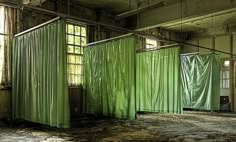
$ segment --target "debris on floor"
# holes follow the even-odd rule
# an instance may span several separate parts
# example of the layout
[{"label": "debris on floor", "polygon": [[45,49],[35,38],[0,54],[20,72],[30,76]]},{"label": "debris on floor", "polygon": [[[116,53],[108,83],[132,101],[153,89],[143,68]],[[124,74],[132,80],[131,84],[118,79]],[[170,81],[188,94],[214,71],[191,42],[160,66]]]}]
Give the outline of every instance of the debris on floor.
[{"label": "debris on floor", "polygon": [[31,126],[23,125],[11,127],[10,126],[6,127],[7,126],[0,127],[0,142],[12,142],[19,141],[23,142],[27,141],[34,142],[63,142],[67,141],[86,142],[96,142],[94,141],[109,142],[114,141],[118,142],[123,141],[127,142],[134,141],[153,141],[188,142],[197,141],[201,142],[230,141],[236,141],[236,115],[228,113],[229,114],[218,113],[196,112],[184,112],[184,115],[165,114],[151,113],[138,115],[138,119],[134,121],[103,119],[95,120],[97,119],[82,119],[77,122],[78,126],[70,129],[61,129],[51,128],[44,126]]}]

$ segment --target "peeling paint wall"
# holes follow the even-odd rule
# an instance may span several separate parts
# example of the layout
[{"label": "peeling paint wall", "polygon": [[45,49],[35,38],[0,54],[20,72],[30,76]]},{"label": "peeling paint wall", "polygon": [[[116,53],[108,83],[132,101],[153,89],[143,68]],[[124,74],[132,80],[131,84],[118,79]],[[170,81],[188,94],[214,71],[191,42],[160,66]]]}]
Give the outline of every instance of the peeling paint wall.
[{"label": "peeling paint wall", "polygon": [[0,90],[0,119],[6,117],[8,117],[9,119],[10,115],[10,95],[11,95],[10,91],[6,90]]}]

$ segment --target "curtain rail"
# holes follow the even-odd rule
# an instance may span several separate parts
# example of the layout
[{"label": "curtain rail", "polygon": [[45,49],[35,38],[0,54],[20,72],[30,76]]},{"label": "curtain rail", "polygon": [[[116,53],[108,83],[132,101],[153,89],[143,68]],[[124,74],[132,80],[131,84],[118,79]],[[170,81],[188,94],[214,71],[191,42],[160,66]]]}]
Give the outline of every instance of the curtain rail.
[{"label": "curtain rail", "polygon": [[46,22],[34,27],[22,32],[15,35],[15,37],[17,37],[32,31],[39,28],[51,23],[56,21],[60,19],[60,17],[57,17],[51,20]]},{"label": "curtain rail", "polygon": [[202,46],[189,43],[183,42],[179,42],[185,45],[187,45],[201,48],[209,50],[213,52],[217,52],[225,54],[230,55],[236,56],[236,55],[232,53],[233,54],[230,53],[218,50],[209,48],[207,47]]},{"label": "curtain rail", "polygon": [[206,54],[212,54],[210,53],[218,54],[214,52],[191,52],[193,53],[189,53],[179,54],[182,56],[194,55],[199,54],[203,55]]},{"label": "curtain rail", "polygon": [[85,46],[85,47],[88,46],[89,46],[101,43],[114,40],[125,37],[133,35],[134,34],[130,33],[128,34],[127,34],[115,37],[106,39],[104,40],[102,40],[95,42],[90,43]]},{"label": "curtain rail", "polygon": [[[160,50],[164,48],[171,48],[175,46],[180,46],[178,45],[180,44],[170,44],[168,45],[161,46],[158,48],[146,49],[140,50],[136,50],[137,53],[150,52]],[[176,48],[177,48],[178,47],[176,47]]]},{"label": "curtain rail", "polygon": [[[139,34],[129,33],[130,34],[126,34],[119,36],[115,37],[102,40],[95,42],[89,43],[85,46],[83,47],[90,46],[96,44],[97,44],[108,41],[114,40],[125,37],[129,36],[134,35],[141,37],[144,37],[153,38],[153,36],[143,35]],[[163,40],[154,38],[158,41],[161,41],[169,43],[174,43],[174,42]]]}]

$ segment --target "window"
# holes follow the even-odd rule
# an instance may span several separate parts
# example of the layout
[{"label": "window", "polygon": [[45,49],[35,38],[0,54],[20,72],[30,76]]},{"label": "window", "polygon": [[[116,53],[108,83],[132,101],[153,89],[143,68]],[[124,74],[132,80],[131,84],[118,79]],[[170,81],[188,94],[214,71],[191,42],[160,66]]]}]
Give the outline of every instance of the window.
[{"label": "window", "polygon": [[6,87],[10,87],[11,85],[11,45],[13,36],[17,31],[17,20],[16,22],[17,16],[17,9],[5,6],[0,6],[0,86],[5,88]]},{"label": "window", "polygon": [[68,82],[69,86],[77,86],[82,84],[83,82],[83,46],[85,46],[87,42],[86,30],[86,26],[83,25],[67,24],[67,47],[67,68],[68,68],[67,72],[68,78]]},{"label": "window", "polygon": [[158,41],[154,39],[148,38],[146,38],[146,49],[154,48],[158,47]]},{"label": "window", "polygon": [[5,44],[4,41],[5,31],[5,27],[4,22],[5,24],[5,18],[4,7],[2,6],[0,6],[0,82],[2,82],[3,77],[2,79],[4,64],[4,48]]},{"label": "window", "polygon": [[224,61],[222,65],[221,66],[221,76],[220,77],[221,81],[220,82],[221,88],[226,89],[230,88],[230,61]]}]

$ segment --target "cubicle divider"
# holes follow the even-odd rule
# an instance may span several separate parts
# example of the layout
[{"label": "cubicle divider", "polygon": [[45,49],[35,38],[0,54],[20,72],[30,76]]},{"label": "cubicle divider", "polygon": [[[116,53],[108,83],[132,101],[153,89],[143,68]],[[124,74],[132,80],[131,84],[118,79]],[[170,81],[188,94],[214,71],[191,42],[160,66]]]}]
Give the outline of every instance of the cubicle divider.
[{"label": "cubicle divider", "polygon": [[184,108],[201,110],[219,110],[220,108],[220,56],[217,54],[213,53],[201,54],[198,53],[196,54],[181,55],[181,83],[183,91],[183,106]]},{"label": "cubicle divider", "polygon": [[65,20],[57,18],[31,29],[16,35],[13,42],[12,77],[12,116],[14,120],[21,119],[60,128],[69,128],[70,124],[69,101],[68,97],[67,68],[66,54],[67,50],[66,45],[66,29]]},{"label": "cubicle divider", "polygon": [[[70,128],[70,107],[79,107],[78,114],[93,114],[131,120],[135,119],[137,111],[154,112],[183,114],[183,107],[197,108],[211,110],[218,110],[218,105],[219,73],[218,67],[219,61],[217,55],[213,54],[202,56],[195,55],[187,56],[180,56],[180,51],[181,47],[177,45],[162,48],[153,51],[137,52],[137,44],[139,40],[136,35],[131,34],[89,44],[84,49],[84,59],[83,63],[84,69],[83,100],[80,99],[80,105],[76,106],[69,104],[67,74],[67,57],[65,21],[58,18],[45,24],[24,32],[15,36],[13,44],[13,73],[13,83],[12,112],[13,119],[22,119],[61,128]],[[80,92],[71,90],[74,92]]]}]

